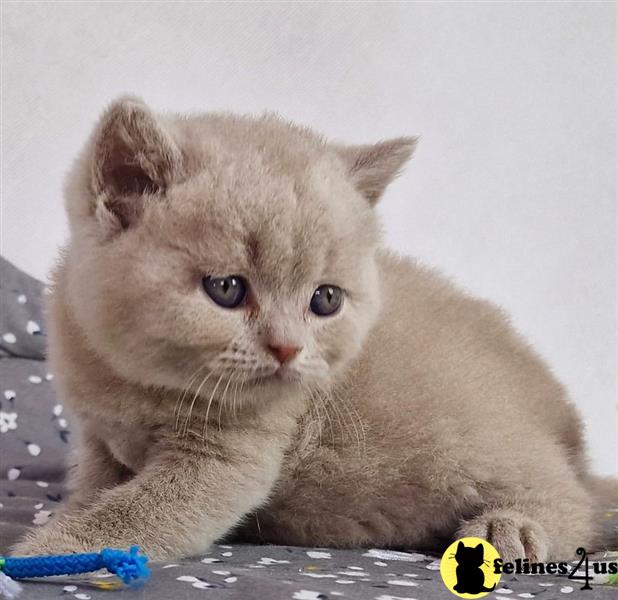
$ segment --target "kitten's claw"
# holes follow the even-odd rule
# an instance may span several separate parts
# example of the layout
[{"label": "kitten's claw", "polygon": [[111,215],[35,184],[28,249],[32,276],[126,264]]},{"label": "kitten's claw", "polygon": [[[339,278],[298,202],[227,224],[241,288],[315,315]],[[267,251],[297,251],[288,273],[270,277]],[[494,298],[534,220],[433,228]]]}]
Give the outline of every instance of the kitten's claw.
[{"label": "kitten's claw", "polygon": [[527,558],[534,562],[543,562],[549,558],[549,545],[547,535],[541,525],[518,512],[509,510],[487,512],[462,524],[457,533],[457,538],[466,537],[478,537],[486,540],[494,546],[502,559],[506,562],[511,562],[518,558]]}]

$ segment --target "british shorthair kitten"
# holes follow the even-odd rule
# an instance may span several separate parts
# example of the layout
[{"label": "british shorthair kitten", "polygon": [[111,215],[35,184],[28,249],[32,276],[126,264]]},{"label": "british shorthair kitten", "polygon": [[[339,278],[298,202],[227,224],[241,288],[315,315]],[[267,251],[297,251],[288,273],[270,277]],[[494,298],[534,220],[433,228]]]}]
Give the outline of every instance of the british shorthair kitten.
[{"label": "british shorthair kitten", "polygon": [[414,138],[401,138],[364,146],[334,145],[310,130],[271,116],[257,118],[219,114],[181,116],[156,114],[137,98],[121,98],[106,111],[70,175],[66,193],[71,236],[58,265],[49,310],[51,359],[61,397],[72,409],[81,431],[72,496],[56,517],[17,545],[18,554],[60,553],[139,544],[155,559],[204,553],[213,541],[231,536],[254,541],[312,546],[440,548],[456,537],[477,536],[491,541],[505,561],[524,556],[537,560],[567,556],[598,541],[594,508],[602,496],[618,499],[617,483],[594,478],[588,472],[580,419],[560,384],[497,308],[462,292],[436,273],[382,248],[375,205],[415,149]]}]

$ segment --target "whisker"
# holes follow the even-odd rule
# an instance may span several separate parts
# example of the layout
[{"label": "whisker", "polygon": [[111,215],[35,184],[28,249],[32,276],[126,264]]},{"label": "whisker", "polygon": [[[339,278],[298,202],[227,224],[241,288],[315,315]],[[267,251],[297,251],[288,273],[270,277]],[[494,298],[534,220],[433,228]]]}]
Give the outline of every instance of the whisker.
[{"label": "whisker", "polygon": [[[319,403],[325,415],[329,425],[331,441],[331,447],[334,449],[336,445],[336,436],[335,429],[331,413],[329,404],[321,393],[317,392],[312,392],[311,399]],[[339,426],[341,426],[340,419],[339,420]]]},{"label": "whisker", "polygon": [[188,379],[187,384],[184,386],[179,394],[175,405],[173,414],[175,418],[174,431],[178,431],[181,416],[182,408],[185,399],[192,384],[202,370],[207,367],[207,364],[203,364],[194,371],[193,372]]},{"label": "whisker", "polygon": [[222,373],[216,383],[210,396],[207,407],[206,413],[204,419],[202,431],[202,439],[204,444],[206,441],[206,434],[207,430],[208,418],[211,406],[217,390],[220,383],[225,374],[226,373]]},{"label": "whisker", "polygon": [[344,406],[349,410],[350,410],[355,418],[359,428],[362,440],[362,454],[366,454],[366,431],[364,422],[362,417],[355,406],[351,402],[350,400],[342,395],[339,396],[343,401]]},{"label": "whisker", "polygon": [[[317,424],[318,442],[318,448],[322,446],[322,419],[320,411],[317,402],[313,400],[313,394],[310,401],[310,419],[312,415],[314,420]],[[311,413],[315,413],[313,416]],[[311,420],[308,422],[311,423]]]},{"label": "whisker", "polygon": [[240,388],[238,393],[240,406],[238,407],[242,410],[242,394],[246,383],[249,379],[249,377],[245,375],[245,376],[241,378]]},{"label": "whisker", "polygon": [[194,395],[186,418],[184,424],[184,428],[183,437],[186,437],[188,433],[189,424],[196,401],[203,387],[206,383],[212,374],[213,374],[214,370],[211,370],[202,381],[198,387]]},{"label": "whisker", "polygon": [[329,404],[322,395],[319,395],[319,401],[325,414],[327,419],[330,432],[331,444],[331,448],[335,448],[336,443],[335,442],[336,435],[331,414],[331,409]]},{"label": "whisker", "polygon": [[354,432],[357,442],[357,446],[359,443],[359,437],[356,433],[356,430],[353,431],[351,426],[349,422],[349,414],[344,414],[340,407],[338,405],[338,400],[333,398],[331,395],[327,395],[327,400],[329,404],[333,409],[337,417],[340,428],[343,436],[344,432],[350,435]]},{"label": "whisker", "polygon": [[238,388],[241,380],[241,376],[239,376],[235,382],[234,384],[234,388],[232,404],[232,416],[233,418],[237,423],[236,405]]},{"label": "whisker", "polygon": [[[359,455],[366,454],[366,438],[365,431],[361,416],[356,409],[343,394],[339,393],[333,389],[330,392],[327,397],[331,401],[333,408],[343,416],[343,410],[348,418],[343,420],[353,427],[358,449]],[[350,428],[347,426],[348,433],[350,433]]]},{"label": "whisker", "polygon": [[221,398],[219,404],[218,422],[219,426],[219,430],[221,433],[221,425],[222,411],[224,404],[226,395],[229,387],[234,377],[235,373],[232,371],[229,377]]}]

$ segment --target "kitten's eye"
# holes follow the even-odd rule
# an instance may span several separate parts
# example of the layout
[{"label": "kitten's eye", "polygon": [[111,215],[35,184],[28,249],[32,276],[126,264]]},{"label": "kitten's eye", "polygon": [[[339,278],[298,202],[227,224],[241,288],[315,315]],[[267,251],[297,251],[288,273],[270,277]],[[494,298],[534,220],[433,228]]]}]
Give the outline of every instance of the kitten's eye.
[{"label": "kitten's eye", "polygon": [[343,302],[343,291],[338,287],[333,285],[325,284],[320,286],[315,290],[310,303],[310,308],[313,313],[319,316],[327,316],[332,315],[338,311]]},{"label": "kitten's eye", "polygon": [[204,289],[210,298],[217,304],[222,307],[231,309],[239,306],[245,298],[247,293],[247,288],[244,278],[235,275],[224,277],[213,277],[207,276],[202,279],[202,284]]}]

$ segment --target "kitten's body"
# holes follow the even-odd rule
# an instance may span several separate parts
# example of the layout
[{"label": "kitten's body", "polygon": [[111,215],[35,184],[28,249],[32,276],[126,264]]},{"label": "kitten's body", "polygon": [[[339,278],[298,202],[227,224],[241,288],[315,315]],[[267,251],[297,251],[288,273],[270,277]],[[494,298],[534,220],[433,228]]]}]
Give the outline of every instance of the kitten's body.
[{"label": "kitten's body", "polygon": [[[409,139],[350,149],[326,145],[320,138],[271,118],[259,121],[226,117],[157,120],[141,104],[124,100],[109,111],[79,163],[67,192],[73,239],[58,271],[51,307],[51,355],[62,393],[83,425],[74,496],[61,515],[18,548],[22,552],[78,550],[138,543],[157,558],[203,552],[213,540],[231,534],[262,541],[308,545],[434,547],[458,534],[490,538],[504,558],[566,556],[595,540],[593,506],[578,416],[549,371],[490,304],[466,296],[436,274],[376,249],[378,236],[372,205],[412,150]],[[199,289],[199,275],[242,273],[252,285],[252,305],[243,314],[214,306]],[[302,307],[316,285],[333,282],[346,290],[346,303],[337,315],[318,320]],[[281,377],[260,344],[273,338],[302,349]]]},{"label": "kitten's body", "polygon": [[[439,276],[407,260],[384,254],[378,259],[385,289],[397,286],[399,294],[385,305],[360,357],[335,388],[334,399],[339,399],[338,412],[331,408],[327,417],[314,411],[310,418],[321,422],[321,429],[308,427],[308,434],[298,436],[273,500],[248,523],[257,540],[304,545],[379,545],[436,547],[436,539],[446,538],[486,506],[540,504],[544,522],[556,544],[551,552],[565,555],[591,533],[591,501],[578,478],[584,467],[580,420],[562,390],[536,356],[511,330],[502,314],[489,304],[466,296]],[[576,522],[565,531],[564,516]]]}]

